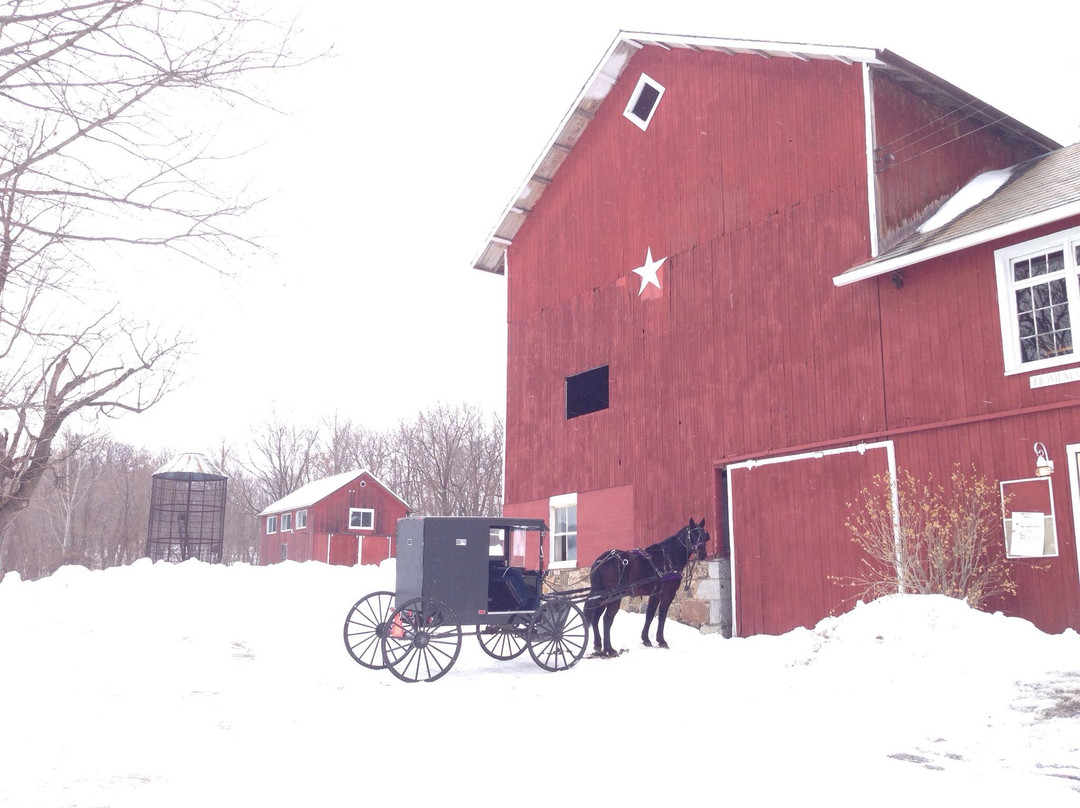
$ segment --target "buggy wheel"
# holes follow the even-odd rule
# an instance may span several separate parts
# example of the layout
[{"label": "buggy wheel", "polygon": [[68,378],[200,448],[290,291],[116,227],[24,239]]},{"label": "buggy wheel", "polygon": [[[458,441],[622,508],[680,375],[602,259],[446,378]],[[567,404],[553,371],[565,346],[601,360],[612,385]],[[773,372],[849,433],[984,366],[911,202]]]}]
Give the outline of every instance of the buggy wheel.
[{"label": "buggy wheel", "polygon": [[499,660],[511,660],[523,654],[527,646],[527,623],[525,617],[516,614],[506,624],[486,625],[478,625],[476,631],[477,638],[484,651],[490,656]]},{"label": "buggy wheel", "polygon": [[344,623],[343,634],[345,645],[349,653],[356,662],[368,668],[381,669],[385,667],[383,660],[382,639],[389,633],[391,616],[395,608],[395,593],[387,591],[379,591],[370,594],[359,600],[350,610]]},{"label": "buggy wheel", "polygon": [[586,628],[582,610],[569,600],[556,598],[544,602],[532,616],[527,631],[528,650],[536,664],[548,671],[558,671],[568,669],[577,663],[584,654],[586,643]]},{"label": "buggy wheel", "polygon": [[414,598],[396,609],[390,617],[390,631],[382,640],[384,663],[396,677],[408,682],[433,681],[445,674],[455,662],[461,649],[462,630],[449,606],[441,602],[423,598]]}]

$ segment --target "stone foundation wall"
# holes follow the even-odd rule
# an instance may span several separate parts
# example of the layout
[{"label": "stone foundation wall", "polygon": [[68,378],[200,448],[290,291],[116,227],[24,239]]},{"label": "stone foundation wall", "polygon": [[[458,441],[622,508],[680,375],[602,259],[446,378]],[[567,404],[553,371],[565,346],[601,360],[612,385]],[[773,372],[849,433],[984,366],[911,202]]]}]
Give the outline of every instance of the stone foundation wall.
[{"label": "stone foundation wall", "polygon": [[[688,593],[683,581],[668,613],[668,618],[699,629],[703,633],[720,633],[725,637],[730,637],[732,630],[731,610],[730,559],[722,558],[697,563],[694,568]],[[568,590],[589,587],[589,568],[557,569],[549,571],[547,581],[549,588],[556,590]],[[623,610],[641,613],[646,611],[647,597],[630,597],[623,600]]]}]

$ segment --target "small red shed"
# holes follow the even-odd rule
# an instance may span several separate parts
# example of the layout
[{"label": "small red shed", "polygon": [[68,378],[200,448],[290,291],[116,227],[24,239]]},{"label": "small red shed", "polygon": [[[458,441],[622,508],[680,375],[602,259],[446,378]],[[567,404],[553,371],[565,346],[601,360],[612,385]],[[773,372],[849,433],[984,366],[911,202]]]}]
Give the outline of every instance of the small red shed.
[{"label": "small red shed", "polygon": [[389,557],[395,557],[396,522],[410,513],[411,509],[401,498],[365,469],[336,475],[311,482],[270,505],[260,513],[260,565],[286,560],[303,561],[315,560],[338,565],[377,564]]}]

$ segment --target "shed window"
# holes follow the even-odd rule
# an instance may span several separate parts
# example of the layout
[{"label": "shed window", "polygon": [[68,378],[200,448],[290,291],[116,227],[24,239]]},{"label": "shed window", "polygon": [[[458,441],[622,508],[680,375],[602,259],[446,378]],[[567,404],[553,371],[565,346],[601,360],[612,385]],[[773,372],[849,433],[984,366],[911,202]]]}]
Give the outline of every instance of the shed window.
[{"label": "shed window", "polygon": [[351,508],[349,514],[349,528],[352,530],[374,530],[374,510],[366,508]]},{"label": "shed window", "polygon": [[640,77],[624,111],[624,116],[642,130],[646,130],[656,110],[665,88],[649,76],[643,73]]},{"label": "shed window", "polygon": [[272,534],[277,532],[277,516],[268,516],[266,520],[266,534]]},{"label": "shed window", "polygon": [[296,512],[296,529],[302,529],[306,528],[307,524],[307,509],[303,509]]},{"label": "shed window", "polygon": [[285,561],[288,560],[288,547],[287,543],[282,543],[281,547],[280,554],[281,561]]},{"label": "shed window", "polygon": [[606,410],[609,406],[609,366],[605,365],[566,378],[566,418],[569,419],[597,411]]},{"label": "shed window", "polygon": [[293,517],[292,513],[285,513],[281,515],[281,532],[292,531],[292,521]]},{"label": "shed window", "polygon": [[1005,248],[995,251],[1005,370],[1006,374],[1046,368],[1080,361],[1074,351],[1070,316],[1080,309],[1080,227]]}]

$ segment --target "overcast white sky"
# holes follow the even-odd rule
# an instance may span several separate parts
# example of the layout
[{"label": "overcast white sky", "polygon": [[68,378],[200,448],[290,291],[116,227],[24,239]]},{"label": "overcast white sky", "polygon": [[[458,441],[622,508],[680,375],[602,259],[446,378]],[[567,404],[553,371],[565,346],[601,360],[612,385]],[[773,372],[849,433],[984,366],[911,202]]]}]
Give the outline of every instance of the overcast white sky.
[{"label": "overcast white sky", "polygon": [[970,12],[970,3],[919,0],[884,6],[863,1],[733,4],[714,2],[497,2],[345,4],[314,0],[303,5],[300,17],[314,41],[333,46],[333,57],[276,80],[266,95],[292,115],[259,119],[259,136],[268,141],[254,162],[256,192],[273,194],[256,219],[277,257],[234,268],[236,279],[221,279],[208,271],[148,272],[123,297],[135,300],[141,287],[155,292],[154,316],[185,324],[199,341],[176,392],[154,410],[113,424],[114,435],[137,445],[181,451],[204,450],[225,438],[237,444],[274,412],[305,426],[334,411],[365,425],[384,428],[440,400],[474,402],[501,413],[505,402],[505,280],[471,268],[472,259],[619,29],[626,30],[888,48],[1065,144],[1080,140],[1080,109],[1075,102],[1080,56],[1074,40],[1079,15],[1073,2],[1039,3],[1039,14]]}]

